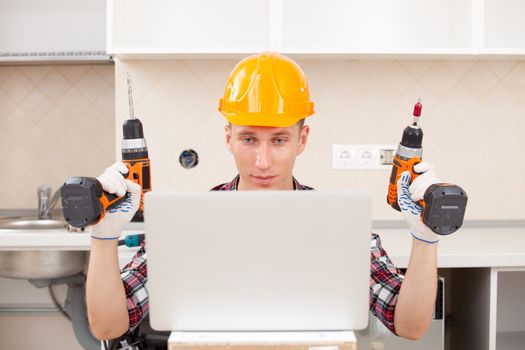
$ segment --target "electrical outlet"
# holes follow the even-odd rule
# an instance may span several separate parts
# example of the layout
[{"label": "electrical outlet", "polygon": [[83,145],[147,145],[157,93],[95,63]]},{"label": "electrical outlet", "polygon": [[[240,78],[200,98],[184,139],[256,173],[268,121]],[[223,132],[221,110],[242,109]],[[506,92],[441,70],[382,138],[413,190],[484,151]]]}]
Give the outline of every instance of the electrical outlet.
[{"label": "electrical outlet", "polygon": [[397,145],[371,144],[334,144],[332,157],[333,169],[390,169]]}]

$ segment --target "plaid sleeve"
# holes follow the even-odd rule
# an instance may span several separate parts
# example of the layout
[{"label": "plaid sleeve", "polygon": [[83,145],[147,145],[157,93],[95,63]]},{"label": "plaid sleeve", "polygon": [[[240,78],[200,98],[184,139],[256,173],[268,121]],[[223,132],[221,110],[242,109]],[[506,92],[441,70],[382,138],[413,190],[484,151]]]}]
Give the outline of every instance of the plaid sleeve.
[{"label": "plaid sleeve", "polygon": [[400,270],[394,266],[392,262],[383,248],[381,242],[379,235],[372,233],[371,248],[371,268],[370,291],[370,310],[392,333],[396,334],[394,324],[394,313],[400,289],[404,276]]},{"label": "plaid sleeve", "polygon": [[133,331],[147,315],[149,311],[149,305],[148,292],[145,285],[147,281],[147,258],[145,248],[145,244],[143,243],[140,248],[128,264],[123,267],[121,271],[121,275],[126,295],[127,304],[129,319],[129,332]]}]

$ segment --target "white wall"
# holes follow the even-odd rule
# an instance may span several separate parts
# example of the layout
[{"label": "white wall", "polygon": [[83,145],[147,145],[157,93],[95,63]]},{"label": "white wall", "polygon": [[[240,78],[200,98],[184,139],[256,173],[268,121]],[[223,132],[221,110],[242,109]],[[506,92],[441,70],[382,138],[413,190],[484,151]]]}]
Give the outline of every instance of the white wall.
[{"label": "white wall", "polygon": [[[331,60],[298,60],[309,79],[311,94],[317,113],[306,122],[312,127],[308,146],[296,163],[295,174],[299,181],[320,189],[367,189],[373,194],[375,220],[401,220],[400,215],[385,204],[390,170],[331,170],[331,144],[346,143],[397,144],[404,128],[410,123],[413,106],[418,98],[422,97],[423,111],[420,124],[424,131],[424,159],[434,164],[443,181],[455,182],[465,189],[470,196],[465,219],[525,219],[520,194],[525,193],[525,163],[519,160],[525,145],[525,61],[423,60],[361,60],[335,59]],[[116,61],[116,140],[121,138],[120,126],[128,110],[126,70],[133,75],[136,114],[143,122],[152,162],[152,184],[155,189],[191,190],[204,191],[219,183],[229,181],[236,173],[233,161],[224,144],[224,119],[217,110],[218,100],[223,93],[227,77],[237,62],[233,60],[160,60],[156,61]],[[178,162],[179,154],[188,147],[198,151],[200,164],[192,170],[183,169]]]}]

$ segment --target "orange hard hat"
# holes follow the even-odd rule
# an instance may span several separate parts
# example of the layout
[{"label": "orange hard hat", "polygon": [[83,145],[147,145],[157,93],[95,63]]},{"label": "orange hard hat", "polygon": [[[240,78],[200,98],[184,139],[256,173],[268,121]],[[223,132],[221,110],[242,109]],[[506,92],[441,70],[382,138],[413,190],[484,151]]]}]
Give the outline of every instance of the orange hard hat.
[{"label": "orange hard hat", "polygon": [[314,104],[309,98],[309,91],[305,74],[296,62],[289,58],[273,52],[264,52],[257,55],[249,56],[238,63],[229,76],[223,97],[219,101],[219,110],[230,123],[237,125],[267,126],[276,127],[286,127],[290,126],[314,113]]}]

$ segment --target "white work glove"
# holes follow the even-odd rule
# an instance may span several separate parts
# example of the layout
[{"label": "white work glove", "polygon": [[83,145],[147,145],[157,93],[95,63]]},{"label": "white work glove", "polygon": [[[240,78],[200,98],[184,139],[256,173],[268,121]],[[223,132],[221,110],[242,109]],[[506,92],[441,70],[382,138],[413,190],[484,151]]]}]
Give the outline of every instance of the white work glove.
[{"label": "white work glove", "polygon": [[417,202],[422,199],[427,189],[433,184],[440,183],[438,176],[434,170],[433,166],[428,163],[421,162],[414,166],[414,171],[421,174],[410,185],[411,174],[408,170],[402,173],[397,183],[397,189],[398,203],[404,218],[408,224],[412,236],[421,241],[428,243],[435,243],[439,240],[436,234],[428,227],[424,224],[421,218],[422,206]]},{"label": "white work glove", "polygon": [[94,238],[107,240],[118,239],[124,227],[132,218],[139,207],[141,194],[141,186],[134,182],[122,176],[128,173],[128,169],[125,164],[120,161],[105,169],[104,173],[97,178],[106,192],[122,196],[126,195],[126,200],[117,206],[108,210],[102,220],[95,225],[91,226],[91,236]]}]

